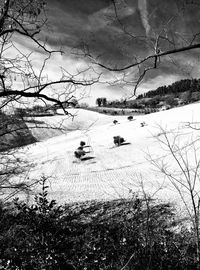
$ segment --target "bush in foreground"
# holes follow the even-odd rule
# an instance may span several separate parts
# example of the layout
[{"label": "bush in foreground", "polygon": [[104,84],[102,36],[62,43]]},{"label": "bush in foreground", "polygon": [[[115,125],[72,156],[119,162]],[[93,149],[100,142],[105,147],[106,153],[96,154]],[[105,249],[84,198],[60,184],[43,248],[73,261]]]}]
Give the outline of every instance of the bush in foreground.
[{"label": "bush in foreground", "polygon": [[0,210],[0,263],[1,269],[49,269],[47,270],[56,269],[73,269],[71,263],[79,270],[87,269],[91,270],[110,269],[114,270],[123,269],[156,269],[195,269],[196,263],[194,257],[195,249],[192,232],[185,228],[180,222],[176,222],[175,214],[173,208],[168,204],[157,203],[149,198],[140,198],[136,196],[128,200],[118,200],[103,202],[98,202],[94,201],[62,206],[57,206],[56,201],[48,201],[47,196],[47,188],[45,179],[42,180],[42,191],[35,199],[35,204],[30,206],[15,199],[14,205],[8,207],[2,206]]}]

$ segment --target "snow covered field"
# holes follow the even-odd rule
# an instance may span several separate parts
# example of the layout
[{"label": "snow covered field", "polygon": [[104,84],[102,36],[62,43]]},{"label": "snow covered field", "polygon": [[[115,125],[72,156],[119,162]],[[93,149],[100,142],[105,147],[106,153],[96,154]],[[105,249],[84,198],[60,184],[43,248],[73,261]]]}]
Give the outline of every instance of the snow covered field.
[{"label": "snow covered field", "polygon": [[[152,166],[147,158],[148,154],[161,160],[161,157],[168,155],[161,147],[157,139],[161,137],[161,132],[158,126],[162,126],[166,130],[176,132],[177,128],[188,138],[193,132],[193,137],[198,135],[200,132],[187,127],[187,121],[200,122],[200,103],[190,105],[156,113],[135,117],[133,121],[128,121],[126,116],[108,116],[88,111],[80,110],[76,110],[77,116],[72,123],[71,119],[67,119],[65,125],[71,131],[35,144],[25,148],[28,160],[35,163],[35,167],[30,172],[29,178],[39,179],[40,176],[45,175],[50,177],[50,195],[59,202],[70,202],[97,199],[110,199],[131,196],[133,192],[139,192],[142,186],[141,181],[143,182],[145,191],[151,194],[155,193],[158,198],[174,201],[178,201],[178,195],[171,187],[168,180],[163,178],[163,176]],[[78,147],[81,140],[85,141],[90,147],[90,153],[86,155],[87,160],[81,161],[77,160],[74,156],[74,151]],[[125,138],[126,144],[116,147],[113,143],[113,136],[119,135]],[[50,117],[45,121],[53,121],[54,123],[59,119],[63,119],[67,116]],[[113,123],[114,118],[118,120],[119,124],[115,125]],[[145,126],[141,128],[140,122],[146,122]],[[70,113],[74,113],[72,108]]]}]

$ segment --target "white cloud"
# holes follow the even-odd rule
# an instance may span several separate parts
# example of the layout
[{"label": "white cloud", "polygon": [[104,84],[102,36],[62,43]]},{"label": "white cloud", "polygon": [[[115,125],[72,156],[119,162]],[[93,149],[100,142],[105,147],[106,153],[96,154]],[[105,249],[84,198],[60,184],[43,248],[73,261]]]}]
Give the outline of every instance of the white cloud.
[{"label": "white cloud", "polygon": [[146,32],[146,35],[149,36],[150,29],[149,18],[148,20],[148,15],[147,0],[138,0],[138,7],[140,11],[141,17],[142,22]]}]

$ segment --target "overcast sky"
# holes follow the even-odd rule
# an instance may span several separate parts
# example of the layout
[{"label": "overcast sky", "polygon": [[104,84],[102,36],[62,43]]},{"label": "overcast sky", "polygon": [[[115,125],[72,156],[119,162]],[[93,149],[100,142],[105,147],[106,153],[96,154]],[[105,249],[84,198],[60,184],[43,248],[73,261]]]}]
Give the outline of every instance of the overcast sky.
[{"label": "overcast sky", "polygon": [[[153,53],[153,45],[155,41],[155,36],[162,31],[162,35],[167,39],[175,41],[177,47],[190,43],[192,39],[193,34],[200,32],[200,6],[194,3],[199,1],[193,0],[194,5],[188,5],[190,0],[116,0],[117,17],[111,0],[48,0],[47,8],[48,24],[48,30],[43,31],[43,35],[48,41],[49,45],[53,48],[61,46],[66,53],[62,56],[54,56],[49,67],[49,75],[53,77],[58,66],[63,65],[66,69],[73,70],[86,67],[90,63],[88,59],[76,57],[70,53],[75,48],[79,47],[84,43],[88,45],[91,51],[94,56],[100,56],[100,61],[110,66],[121,67],[131,63],[136,55],[141,58]],[[182,54],[178,54],[171,59],[169,57],[161,60],[161,68],[148,74],[144,81],[138,89],[138,93],[148,90],[153,89],[161,85],[168,84],[180,79],[188,76],[199,77],[199,60],[198,62],[199,49]],[[129,85],[119,84],[112,86],[103,84],[93,86],[90,92],[90,101],[94,101],[98,96],[113,99],[123,97],[125,93],[130,93],[134,86]],[[165,45],[164,40],[161,44],[161,50],[172,48],[172,44]],[[134,74],[131,69],[127,78],[131,81],[134,79]],[[108,77],[111,76],[106,70],[102,70]],[[186,8],[182,9],[184,1],[186,2]],[[151,42],[143,42],[148,38]],[[124,31],[130,33],[125,35]],[[29,46],[27,42],[25,46]]]}]

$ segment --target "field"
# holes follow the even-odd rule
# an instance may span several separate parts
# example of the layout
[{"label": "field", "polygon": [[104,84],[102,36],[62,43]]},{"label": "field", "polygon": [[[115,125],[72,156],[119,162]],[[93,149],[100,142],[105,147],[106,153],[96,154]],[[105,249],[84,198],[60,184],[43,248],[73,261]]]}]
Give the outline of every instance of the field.
[{"label": "field", "polygon": [[[160,126],[173,133],[178,129],[184,134],[198,136],[198,130],[193,130],[187,127],[187,121],[200,121],[200,109],[199,104],[193,104],[182,107],[143,116],[135,116],[134,121],[128,121],[126,116],[107,116],[89,111],[79,110],[69,110],[72,114],[76,112],[77,116],[73,121],[66,116],[60,116],[50,117],[45,120],[51,125],[57,125],[61,120],[65,127],[65,132],[62,131],[61,135],[44,140],[44,132],[39,128],[34,130],[34,134],[38,136],[42,133],[43,141],[34,144],[23,148],[24,153],[29,161],[36,165],[29,171],[29,179],[38,179],[43,175],[50,177],[49,179],[50,191],[50,196],[60,202],[72,202],[96,199],[100,200],[127,197],[132,196],[133,192],[142,192],[143,189],[150,194],[160,198],[176,202],[178,199],[177,195],[172,189],[168,181],[150,164],[148,154],[152,157],[159,159],[167,155],[161,147],[158,139],[161,135]],[[81,161],[77,160],[74,156],[74,152],[82,139],[89,146],[90,153],[87,154],[85,160]],[[119,135],[125,138],[126,144],[117,147],[113,144],[113,136]],[[113,119],[117,119],[119,124],[113,125]],[[145,126],[141,128],[141,122],[146,122]],[[45,134],[48,138],[48,128]]]}]

